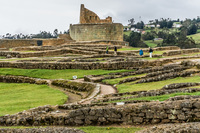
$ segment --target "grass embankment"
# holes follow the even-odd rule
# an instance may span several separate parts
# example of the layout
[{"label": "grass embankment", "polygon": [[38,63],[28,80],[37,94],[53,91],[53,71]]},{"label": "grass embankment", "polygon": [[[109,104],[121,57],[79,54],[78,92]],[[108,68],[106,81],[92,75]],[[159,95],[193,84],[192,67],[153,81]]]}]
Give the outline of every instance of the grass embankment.
[{"label": "grass embankment", "polygon": [[200,43],[200,33],[196,33],[198,34],[189,35],[188,37],[192,37],[195,41],[196,43]]},{"label": "grass embankment", "polygon": [[144,41],[144,42],[148,47],[155,48],[158,44],[162,44],[163,40],[158,40],[152,41],[154,40],[147,40],[149,41]]},{"label": "grass embankment", "polygon": [[[135,133],[137,131],[142,130],[142,128],[134,127],[106,127],[90,126],[86,126],[82,127],[71,127],[69,128],[74,128],[79,129],[86,132],[87,133]],[[21,129],[36,128],[47,128],[45,127],[31,127],[15,126],[17,127],[11,126],[13,127],[0,127],[1,130],[1,128],[8,129]]]},{"label": "grass embankment", "polygon": [[127,51],[136,50],[140,50],[142,48],[132,47],[124,47],[120,49],[117,50],[120,51]]},{"label": "grass embankment", "polygon": [[126,34],[125,35],[129,36],[132,31],[126,31],[122,33]]},{"label": "grass embankment", "polygon": [[81,127],[77,128],[80,129],[86,132],[87,133],[135,133],[137,131],[142,130],[142,128],[130,127],[131,128],[127,127],[98,127],[91,126],[87,127]]},{"label": "grass embankment", "polygon": [[138,84],[134,84],[134,82],[125,83],[123,84],[117,85],[117,89],[119,93],[128,92],[139,91],[143,91],[152,90],[161,89],[163,86],[174,83],[179,83],[194,82],[198,82],[200,81],[200,77],[199,76],[195,76],[193,77],[180,77],[172,79],[161,81],[156,82],[144,83]]},{"label": "grass embankment", "polygon": [[86,75],[102,75],[110,73],[120,72],[124,72],[129,71],[131,70],[86,70],[72,69],[58,70],[40,69],[23,69],[5,68],[0,68],[0,75],[6,75],[23,76],[32,77],[36,78],[49,79],[72,79],[72,76],[76,75],[79,78],[83,78],[85,74]]},{"label": "grass embankment", "polygon": [[7,114],[12,114],[17,113],[21,111],[40,106],[49,105],[51,105],[64,104],[67,99],[67,96],[63,93],[61,91],[57,90],[51,88],[46,85],[40,85],[28,84],[4,83],[0,83],[0,116]]},{"label": "grass embankment", "polygon": [[121,102],[125,101],[138,100],[145,100],[156,101],[156,100],[160,101],[164,101],[170,98],[171,97],[179,96],[184,95],[200,95],[200,92],[197,92],[193,93],[176,93],[164,95],[159,96],[145,97],[133,98],[121,100],[111,101],[108,102],[110,103]]},{"label": "grass embankment", "polygon": [[110,85],[118,84],[120,81],[128,78],[139,77],[145,76],[147,74],[139,74],[141,75],[136,75],[128,76],[120,78],[110,79],[106,79],[102,81],[103,83],[112,84]]}]

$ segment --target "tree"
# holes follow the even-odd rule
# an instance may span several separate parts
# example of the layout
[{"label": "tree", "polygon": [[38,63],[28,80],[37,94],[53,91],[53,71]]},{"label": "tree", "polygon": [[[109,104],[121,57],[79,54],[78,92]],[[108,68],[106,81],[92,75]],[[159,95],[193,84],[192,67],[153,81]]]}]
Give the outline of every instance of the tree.
[{"label": "tree", "polygon": [[129,43],[129,45],[133,47],[147,47],[147,45],[142,41],[141,40],[141,34],[136,32],[131,32],[129,36],[125,35],[124,36],[124,41],[130,42]]},{"label": "tree", "polygon": [[144,27],[144,22],[142,20],[140,23],[139,21],[136,25],[136,28],[139,29],[143,29]]},{"label": "tree", "polygon": [[134,25],[135,21],[134,22],[134,18],[131,18],[129,21],[128,19],[129,25]]},{"label": "tree", "polygon": [[188,28],[188,30],[187,35],[196,34],[198,28],[195,24],[191,24]]},{"label": "tree", "polygon": [[58,29],[55,29],[53,33],[55,38],[59,37],[58,36]]},{"label": "tree", "polygon": [[145,40],[153,40],[155,38],[155,34],[152,32],[146,32],[146,33],[142,35],[142,39]]},{"label": "tree", "polygon": [[163,39],[163,45],[167,46],[168,45],[175,45],[176,43],[176,37],[174,33],[170,33],[172,34],[167,34],[166,38]]}]

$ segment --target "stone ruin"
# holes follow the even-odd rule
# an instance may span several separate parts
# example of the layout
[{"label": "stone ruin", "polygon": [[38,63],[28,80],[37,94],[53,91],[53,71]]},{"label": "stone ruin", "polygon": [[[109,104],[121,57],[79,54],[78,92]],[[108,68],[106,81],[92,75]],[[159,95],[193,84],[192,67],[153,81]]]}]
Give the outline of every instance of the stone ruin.
[{"label": "stone ruin", "polygon": [[116,41],[123,41],[123,25],[119,23],[113,23],[111,17],[107,17],[106,19],[100,19],[98,15],[91,11],[85,8],[83,4],[81,5],[80,18],[80,24],[78,24],[70,25],[70,35],[72,39],[78,41],[78,42],[83,41],[111,41],[109,40]]}]

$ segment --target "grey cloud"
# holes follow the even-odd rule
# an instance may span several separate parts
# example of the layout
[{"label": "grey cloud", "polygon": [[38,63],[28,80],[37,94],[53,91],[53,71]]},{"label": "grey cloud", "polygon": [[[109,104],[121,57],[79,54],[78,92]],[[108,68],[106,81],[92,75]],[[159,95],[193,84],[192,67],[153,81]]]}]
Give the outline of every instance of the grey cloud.
[{"label": "grey cloud", "polygon": [[200,15],[200,11],[198,6],[200,2],[199,0],[0,0],[0,19],[1,17],[0,26],[0,34],[12,33],[11,34],[20,32],[27,33],[38,33],[40,30],[51,31],[51,32],[56,28],[61,31],[67,30],[69,28],[69,24],[75,24],[79,22],[80,4],[85,4],[85,7],[95,12],[102,18],[109,16],[113,17],[114,22],[123,23],[125,26],[128,22],[127,19],[134,18],[138,21],[140,16],[143,21],[147,22],[151,19],[168,18],[176,19],[178,18],[182,19],[189,18],[193,18]]}]

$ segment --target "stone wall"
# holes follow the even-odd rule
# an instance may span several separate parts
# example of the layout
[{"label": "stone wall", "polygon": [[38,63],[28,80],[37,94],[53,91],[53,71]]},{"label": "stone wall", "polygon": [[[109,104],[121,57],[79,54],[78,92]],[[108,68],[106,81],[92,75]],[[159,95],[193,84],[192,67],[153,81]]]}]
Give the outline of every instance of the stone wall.
[{"label": "stone wall", "polygon": [[118,23],[114,23],[110,24],[80,24],[70,25],[70,35],[73,40],[80,41],[104,41],[108,40],[117,41],[123,41],[123,25]]},{"label": "stone wall", "polygon": [[64,44],[65,42],[65,40],[63,39],[0,39],[0,48],[11,48],[15,47],[28,46],[37,46],[37,42],[38,40],[42,40],[43,42],[43,46],[58,46],[56,45]]},{"label": "stone wall", "polygon": [[154,126],[141,131],[135,132],[138,133],[199,133],[200,131],[200,123],[198,122],[194,122],[190,123],[186,123],[174,124],[156,125]]},{"label": "stone wall", "polygon": [[68,113],[60,113],[52,112],[48,109],[40,112],[24,112],[9,116],[9,115],[4,116],[0,117],[0,125],[5,126],[13,126],[19,125],[30,126],[53,125],[61,126],[66,125],[76,126],[77,125],[100,125],[123,124],[131,125],[136,124],[147,124],[170,123],[176,123],[191,122],[200,121],[200,98],[190,99],[171,101],[159,102],[157,101],[132,104],[123,105],[123,106],[118,105],[114,106],[100,107],[82,108],[75,110],[71,111]]},{"label": "stone wall", "polygon": [[107,19],[100,19],[98,15],[92,11],[91,11],[84,7],[84,4],[81,4],[80,17],[80,24],[93,23],[112,23],[112,18],[110,17],[105,18]]},{"label": "stone wall", "polygon": [[47,127],[49,128],[33,128],[17,129],[12,129],[4,128],[6,129],[1,128],[0,131],[2,133],[85,133],[85,132],[78,129],[74,129],[63,127],[64,128],[59,128],[55,127],[51,128]]},{"label": "stone wall", "polygon": [[38,84],[47,84],[49,83],[45,80],[37,78],[26,77],[22,76],[18,76],[4,75],[0,75],[0,82],[11,83],[23,83]]},{"label": "stone wall", "polygon": [[168,51],[163,53],[163,56],[169,56],[178,55],[185,54],[196,53],[200,52],[200,49],[198,48],[193,48],[191,49],[186,49],[176,50]]},{"label": "stone wall", "polygon": [[92,83],[87,83],[85,82],[81,83],[83,82],[78,82],[67,80],[53,80],[52,83],[53,85],[65,88],[67,88],[78,91],[84,91],[89,92],[93,90],[96,86],[96,85]]}]

